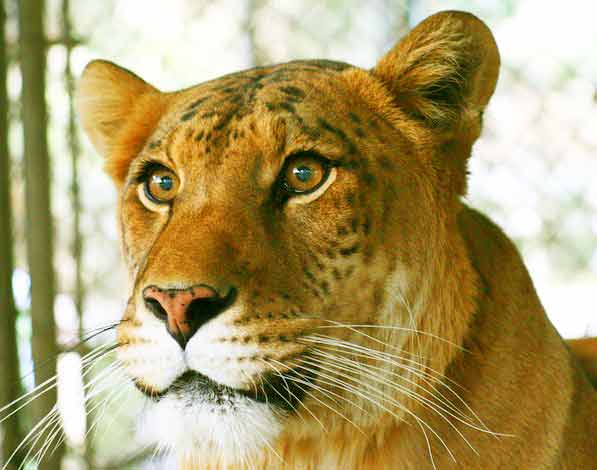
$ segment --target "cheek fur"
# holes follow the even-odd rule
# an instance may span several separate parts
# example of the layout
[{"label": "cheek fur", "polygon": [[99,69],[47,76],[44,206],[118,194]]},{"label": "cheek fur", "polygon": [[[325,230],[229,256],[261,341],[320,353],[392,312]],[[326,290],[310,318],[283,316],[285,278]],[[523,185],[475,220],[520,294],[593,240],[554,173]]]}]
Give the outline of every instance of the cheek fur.
[{"label": "cheek fur", "polygon": [[135,269],[149,252],[153,244],[157,238],[168,217],[168,210],[153,211],[146,207],[141,201],[138,191],[142,191],[142,184],[124,191],[120,211],[120,221],[122,241],[129,264],[129,269]]}]

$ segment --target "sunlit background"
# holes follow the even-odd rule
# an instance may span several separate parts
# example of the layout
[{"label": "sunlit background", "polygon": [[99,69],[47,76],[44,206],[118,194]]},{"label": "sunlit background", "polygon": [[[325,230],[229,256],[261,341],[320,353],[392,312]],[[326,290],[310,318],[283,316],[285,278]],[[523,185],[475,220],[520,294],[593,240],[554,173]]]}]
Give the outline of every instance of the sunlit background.
[{"label": "sunlit background", "polygon": [[[359,1],[177,0],[106,0],[72,2],[71,18],[79,44],[72,52],[74,73],[78,75],[89,60],[102,57],[129,68],[162,90],[172,90],[255,65],[304,58],[331,58],[369,68],[405,31],[430,14],[443,9],[461,9],[473,12],[490,25],[501,51],[502,67],[497,90],[485,116],[485,129],[472,155],[468,203],[488,214],[513,238],[522,253],[549,316],[564,337],[597,335],[597,134],[597,2],[582,0],[485,0],[481,1],[381,0]],[[81,134],[80,179],[82,214],[84,295],[83,328],[88,331],[120,319],[126,295],[126,283],[120,259],[115,220],[116,194],[109,179],[103,174],[101,161]],[[93,420],[85,420],[79,354],[70,352],[59,359],[60,396],[69,451],[63,468],[167,468],[167,464],[143,450],[146,443],[134,438],[134,411],[140,404],[134,392],[120,394],[100,419],[93,444],[85,436]],[[64,87],[65,47],[59,44],[49,48],[47,97],[50,113],[49,137],[53,176],[52,200],[56,237],[55,269],[59,278],[55,311],[59,342],[66,348],[79,333],[79,318],[73,300],[75,268],[71,254],[72,222],[70,156],[67,149],[68,98]],[[18,65],[10,67],[9,86],[13,116],[10,139],[12,155],[17,269],[12,277],[19,314],[18,325],[22,374],[33,368],[29,343],[29,286],[24,243],[24,192],[22,176],[22,136],[17,114],[21,82]],[[49,37],[61,35],[60,0],[50,0],[46,16]],[[9,1],[8,38],[17,37],[15,6]],[[95,344],[112,339],[109,333],[98,337]]]}]

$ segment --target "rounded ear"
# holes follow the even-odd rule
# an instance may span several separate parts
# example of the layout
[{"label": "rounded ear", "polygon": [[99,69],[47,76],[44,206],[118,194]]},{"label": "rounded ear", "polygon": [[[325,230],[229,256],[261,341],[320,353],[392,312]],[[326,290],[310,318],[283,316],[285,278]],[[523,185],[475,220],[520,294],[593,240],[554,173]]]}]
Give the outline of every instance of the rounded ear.
[{"label": "rounded ear", "polygon": [[108,61],[94,60],[87,65],[79,81],[76,93],[76,106],[83,128],[98,152],[106,158],[108,171],[117,180],[122,181],[126,175],[130,159],[137,154],[154,129],[162,113],[166,95],[144,81],[135,74]]},{"label": "rounded ear", "polygon": [[492,34],[486,25],[472,14],[455,11],[446,11],[430,16],[416,27],[379,61],[372,72],[390,91],[397,105],[411,116],[421,120],[428,126],[454,132],[474,124],[470,120],[477,121],[477,138],[480,127],[481,115],[495,89],[500,63],[498,49]]}]

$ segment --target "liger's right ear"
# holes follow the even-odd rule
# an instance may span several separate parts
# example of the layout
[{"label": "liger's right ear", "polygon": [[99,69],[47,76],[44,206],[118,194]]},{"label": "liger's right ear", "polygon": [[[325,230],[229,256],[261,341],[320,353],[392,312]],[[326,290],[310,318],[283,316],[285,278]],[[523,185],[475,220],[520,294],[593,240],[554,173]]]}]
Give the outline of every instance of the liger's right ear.
[{"label": "liger's right ear", "polygon": [[395,103],[412,117],[436,131],[458,132],[471,126],[471,120],[480,123],[480,116],[493,93],[496,86],[500,63],[499,52],[492,33],[486,25],[472,14],[458,11],[444,11],[430,16],[418,25],[380,60],[372,71],[373,75],[381,80],[394,97]]},{"label": "liger's right ear", "polygon": [[130,161],[140,150],[155,128],[166,104],[166,95],[131,72],[108,61],[96,60],[87,65],[79,81],[76,94],[76,106],[83,128],[98,152],[107,159],[106,166],[108,171],[117,182],[122,182],[126,175]]}]

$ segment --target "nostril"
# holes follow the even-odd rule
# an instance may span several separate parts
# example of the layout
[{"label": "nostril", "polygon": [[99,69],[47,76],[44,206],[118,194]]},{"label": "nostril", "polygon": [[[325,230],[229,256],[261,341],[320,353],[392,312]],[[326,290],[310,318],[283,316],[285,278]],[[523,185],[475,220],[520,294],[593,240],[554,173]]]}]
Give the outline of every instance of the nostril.
[{"label": "nostril", "polygon": [[144,299],[145,304],[149,311],[150,311],[159,319],[165,322],[168,320],[168,315],[166,311],[157,299],[146,297]]},{"label": "nostril", "polygon": [[198,328],[225,310],[234,303],[237,295],[237,291],[235,288],[231,288],[225,297],[217,296],[206,298],[201,298],[192,300],[187,308],[186,317]]}]

